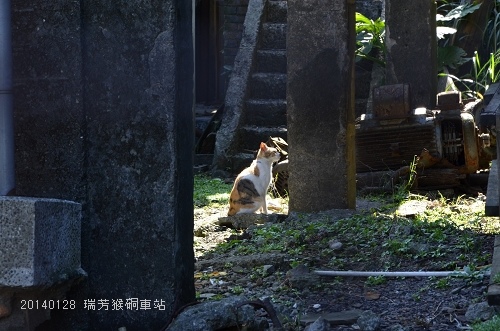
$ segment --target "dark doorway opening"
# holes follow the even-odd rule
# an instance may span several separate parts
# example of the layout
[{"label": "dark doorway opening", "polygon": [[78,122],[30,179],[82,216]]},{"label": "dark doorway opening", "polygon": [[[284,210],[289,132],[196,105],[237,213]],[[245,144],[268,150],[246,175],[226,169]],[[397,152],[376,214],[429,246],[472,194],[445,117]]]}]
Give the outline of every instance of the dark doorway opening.
[{"label": "dark doorway opening", "polygon": [[221,78],[222,62],[222,54],[221,50],[222,40],[222,16],[220,13],[220,5],[218,0],[198,0],[196,5],[195,20],[195,58],[196,80],[196,103],[208,105],[221,103],[224,97],[224,82]]}]

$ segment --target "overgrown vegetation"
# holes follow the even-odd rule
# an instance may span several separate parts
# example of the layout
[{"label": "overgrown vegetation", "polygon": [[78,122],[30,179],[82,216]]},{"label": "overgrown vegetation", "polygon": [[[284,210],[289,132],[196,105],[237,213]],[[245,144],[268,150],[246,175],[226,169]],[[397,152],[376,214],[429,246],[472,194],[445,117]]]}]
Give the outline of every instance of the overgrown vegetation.
[{"label": "overgrown vegetation", "polygon": [[[499,77],[498,71],[498,67],[500,63],[500,55],[498,33],[500,31],[499,22],[500,17],[498,11],[499,1],[495,2],[494,10],[489,19],[483,35],[483,39],[477,41],[476,50],[472,56],[467,57],[466,52],[460,47],[456,45],[460,40],[455,36],[459,30],[461,25],[468,17],[479,9],[482,4],[468,3],[453,1],[442,1],[442,3],[438,8],[438,12],[443,13],[437,15],[438,28],[442,33],[437,32],[440,39],[438,51],[439,72],[453,79],[455,85],[466,94],[467,97],[477,97],[482,98],[482,96],[490,84],[497,82]],[[471,71],[459,77],[448,72],[459,72],[460,67],[470,61],[471,63]],[[487,50],[480,53],[476,51],[480,49]]]},{"label": "overgrown vegetation", "polygon": [[[453,0],[440,0],[438,4],[436,19],[437,25],[436,35],[438,40],[437,58],[438,62],[438,75],[450,77],[456,86],[468,97],[482,98],[489,85],[498,81],[500,76],[500,1],[495,1],[494,9],[490,16],[485,28],[482,40],[477,40],[476,50],[483,49],[482,53],[477,51],[472,55],[468,55],[460,45],[461,38],[457,36],[463,25],[471,15],[480,8],[482,4]],[[360,13],[356,13],[356,60],[367,59],[385,67],[384,55],[386,51],[385,42],[385,22],[379,18],[374,20],[368,18]],[[470,72],[458,74],[462,66],[471,62]],[[450,90],[454,86],[448,86]]]},{"label": "overgrown vegetation", "polygon": [[379,18],[375,20],[370,19],[362,14],[357,12],[355,18],[356,22],[355,26],[356,34],[356,61],[363,59],[365,59],[376,62],[380,65],[385,66],[385,62],[378,57],[377,58],[378,53],[385,54],[385,43],[384,39],[385,33],[385,22]]}]

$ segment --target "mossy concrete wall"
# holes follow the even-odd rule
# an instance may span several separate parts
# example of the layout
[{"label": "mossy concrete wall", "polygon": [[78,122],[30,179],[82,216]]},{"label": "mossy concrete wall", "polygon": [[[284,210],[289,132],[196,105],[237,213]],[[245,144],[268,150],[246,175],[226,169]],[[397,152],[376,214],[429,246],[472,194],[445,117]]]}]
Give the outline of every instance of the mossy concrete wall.
[{"label": "mossy concrete wall", "polygon": [[[194,71],[192,18],[193,2],[184,0],[120,1],[87,0],[83,1],[21,1],[13,2],[14,89],[15,109],[17,195],[56,198],[71,200],[82,203],[82,268],[89,274],[86,281],[73,288],[67,298],[76,300],[76,310],[52,311],[52,320],[39,328],[47,330],[114,330],[123,325],[129,330],[159,330],[178,307],[194,299],[192,232],[193,223],[192,190]],[[111,300],[135,299],[151,303],[151,309],[112,309]],[[109,300],[109,310],[85,306],[85,300]],[[163,310],[153,306],[154,301],[164,302]]]}]

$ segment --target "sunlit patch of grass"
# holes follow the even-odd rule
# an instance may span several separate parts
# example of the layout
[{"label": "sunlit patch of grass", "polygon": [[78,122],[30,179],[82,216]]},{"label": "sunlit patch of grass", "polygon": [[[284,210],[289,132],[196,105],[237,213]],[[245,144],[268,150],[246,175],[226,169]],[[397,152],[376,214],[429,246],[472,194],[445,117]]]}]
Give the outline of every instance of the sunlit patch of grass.
[{"label": "sunlit patch of grass", "polygon": [[205,207],[212,208],[219,208],[223,206],[227,205],[232,184],[226,183],[222,180],[218,178],[214,178],[204,175],[196,175],[194,178],[194,183],[193,202],[195,208],[201,208]]}]

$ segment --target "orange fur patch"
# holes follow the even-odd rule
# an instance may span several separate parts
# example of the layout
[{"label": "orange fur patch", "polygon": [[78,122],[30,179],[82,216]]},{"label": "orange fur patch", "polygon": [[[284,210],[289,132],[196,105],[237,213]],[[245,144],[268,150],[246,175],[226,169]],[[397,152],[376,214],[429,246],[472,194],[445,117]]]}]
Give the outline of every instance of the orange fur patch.
[{"label": "orange fur patch", "polygon": [[255,165],[253,172],[255,176],[259,177],[260,173],[260,171],[257,165]]}]

